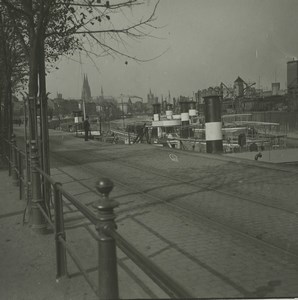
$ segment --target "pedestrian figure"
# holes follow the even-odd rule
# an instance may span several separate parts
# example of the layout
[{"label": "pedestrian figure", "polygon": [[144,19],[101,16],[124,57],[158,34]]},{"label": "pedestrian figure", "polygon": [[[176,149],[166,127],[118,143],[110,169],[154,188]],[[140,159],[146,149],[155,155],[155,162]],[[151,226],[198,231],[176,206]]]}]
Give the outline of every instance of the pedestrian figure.
[{"label": "pedestrian figure", "polygon": [[258,158],[262,158],[262,154],[260,151],[259,153],[255,155],[255,160],[258,160]]},{"label": "pedestrian figure", "polygon": [[86,115],[86,120],[84,120],[84,125],[85,137],[85,141],[88,141],[88,137],[90,129],[89,117],[87,116]]}]

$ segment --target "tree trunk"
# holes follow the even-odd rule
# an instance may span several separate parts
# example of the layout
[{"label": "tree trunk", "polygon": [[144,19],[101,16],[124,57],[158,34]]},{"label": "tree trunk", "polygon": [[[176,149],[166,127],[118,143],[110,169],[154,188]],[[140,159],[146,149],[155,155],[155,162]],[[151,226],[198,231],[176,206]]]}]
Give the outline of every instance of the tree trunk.
[{"label": "tree trunk", "polygon": [[38,138],[37,121],[37,104],[38,82],[38,40],[37,36],[34,31],[34,29],[31,29],[30,34],[30,43],[31,47],[30,47],[29,70],[29,93],[28,91],[29,97],[28,105],[29,111],[29,134],[30,140],[35,140]]},{"label": "tree trunk", "polygon": [[[41,137],[41,165],[44,172],[50,175],[49,151],[49,143],[48,120],[48,113],[47,100],[46,87],[45,66],[44,39],[44,35],[41,34],[39,46],[39,88],[40,110],[40,125],[41,131],[40,129]],[[43,184],[43,191],[45,199],[46,205],[49,209],[50,205],[50,186],[46,180]]]},{"label": "tree trunk", "polygon": [[0,49],[1,71],[0,69],[1,75],[1,105],[3,102],[3,109],[1,108],[3,118],[1,118],[1,127],[2,133],[6,139],[10,140],[11,136],[13,132],[13,122],[12,99],[12,92],[11,71],[11,67],[10,65],[11,59],[7,44],[6,35],[3,29],[3,21],[1,13],[0,16]]}]

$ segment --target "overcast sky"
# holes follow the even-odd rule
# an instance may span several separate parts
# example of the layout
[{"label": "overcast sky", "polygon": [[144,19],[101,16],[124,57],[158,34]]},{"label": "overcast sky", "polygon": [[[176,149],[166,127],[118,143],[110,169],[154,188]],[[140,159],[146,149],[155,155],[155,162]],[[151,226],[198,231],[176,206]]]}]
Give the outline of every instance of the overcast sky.
[{"label": "overcast sky", "polygon": [[[58,63],[59,70],[55,70],[48,77],[47,86],[51,98],[55,97],[57,92],[62,93],[64,98],[79,98],[81,94],[83,72],[87,74],[93,97],[99,96],[102,86],[105,95],[118,97],[121,93],[127,95],[136,95],[145,98],[150,88],[156,96],[167,96],[169,90],[172,97],[181,95],[192,96],[195,91],[217,85],[223,82],[229,86],[239,75],[247,82],[256,82],[257,87],[269,88],[274,81],[280,82],[283,89],[286,84],[286,62],[298,56],[298,40],[297,36],[298,22],[298,0],[161,0],[158,8],[156,24],[163,27],[155,31],[154,35],[159,38],[148,38],[138,43],[130,42],[128,50],[134,55],[146,59],[154,57],[166,51],[162,56],[155,60],[144,63],[139,63],[129,60],[126,66],[124,58],[96,58],[93,63],[86,55],[81,55],[81,64],[68,59],[63,59]],[[152,8],[149,4],[142,7],[146,14]],[[72,59],[79,60],[79,56],[75,55]]]}]

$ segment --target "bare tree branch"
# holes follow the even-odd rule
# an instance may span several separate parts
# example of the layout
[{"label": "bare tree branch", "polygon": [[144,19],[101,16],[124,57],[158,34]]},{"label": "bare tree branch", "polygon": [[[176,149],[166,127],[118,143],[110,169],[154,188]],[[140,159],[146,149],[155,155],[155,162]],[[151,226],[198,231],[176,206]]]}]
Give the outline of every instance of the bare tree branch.
[{"label": "bare tree branch", "polygon": [[[112,10],[113,9],[117,9],[123,7],[139,5],[140,5],[144,4],[138,0],[130,0],[125,2],[114,4],[97,4],[87,3],[87,1],[84,2],[86,3],[76,3],[62,2],[58,2],[58,4],[65,4],[71,6],[87,7],[98,8],[107,8]],[[110,1],[106,1],[106,3],[108,2]]]}]

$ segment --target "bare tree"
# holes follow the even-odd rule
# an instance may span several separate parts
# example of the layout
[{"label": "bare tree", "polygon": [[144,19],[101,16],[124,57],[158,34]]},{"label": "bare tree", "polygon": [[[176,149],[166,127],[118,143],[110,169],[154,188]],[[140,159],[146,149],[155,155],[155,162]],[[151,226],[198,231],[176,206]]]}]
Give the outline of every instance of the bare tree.
[{"label": "bare tree", "polygon": [[152,30],[156,28],[153,24],[155,20],[155,14],[159,0],[154,4],[153,9],[146,17],[138,17],[132,13],[136,7],[141,14],[139,7],[146,7],[146,1],[138,0],[117,0],[101,2],[101,0],[58,0],[0,0],[0,7],[8,16],[21,46],[28,63],[29,133],[30,140],[38,140],[37,119],[37,105],[39,100],[41,115],[41,160],[43,170],[49,174],[49,164],[48,155],[49,151],[47,119],[46,72],[47,67],[54,67],[57,59],[62,55],[70,55],[77,50],[84,51],[90,55],[100,56],[107,55],[121,55],[134,60],[144,61],[126,52],[127,39],[138,40],[151,35]]},{"label": "bare tree", "polygon": [[[160,0],[156,1],[149,7],[148,2],[140,0],[112,1],[106,1],[103,5],[99,0],[95,5],[94,0],[83,0],[81,1],[69,1],[59,2],[65,4],[69,9],[66,18],[72,26],[68,30],[67,34],[72,34],[74,37],[80,35],[80,42],[79,49],[95,56],[121,56],[141,62],[151,60],[152,58],[137,57],[128,52],[127,47],[130,41],[138,41],[148,37],[152,37],[152,32],[159,27],[154,25],[156,20],[155,15]],[[64,32],[52,30],[47,35],[52,35],[63,36]],[[138,13],[134,14],[137,9]]]},{"label": "bare tree", "polygon": [[0,11],[0,100],[1,122],[0,120],[1,128],[1,133],[5,138],[10,139],[12,133],[13,113],[13,107],[12,94],[17,91],[21,84],[24,84],[27,70],[26,60],[24,56],[18,40],[15,34],[14,29],[7,15],[2,11]]},{"label": "bare tree", "polygon": [[[110,55],[121,55],[134,60],[146,61],[126,52],[127,40],[139,40],[147,36],[151,36],[152,31],[157,28],[154,25],[156,9],[159,1],[155,2],[152,9],[148,14],[147,6],[148,2],[140,0],[122,0],[108,1],[104,3],[100,0],[0,0],[1,8],[5,8],[28,61],[29,69],[29,83],[28,88],[30,115],[30,137],[34,140],[37,136],[36,109],[38,90],[40,95],[41,104],[45,101],[46,89],[46,83],[45,78],[46,66],[54,66],[55,61],[62,55],[70,55],[77,49],[97,56]],[[133,13],[136,8],[141,17]],[[143,16],[145,11],[148,16]]]}]

